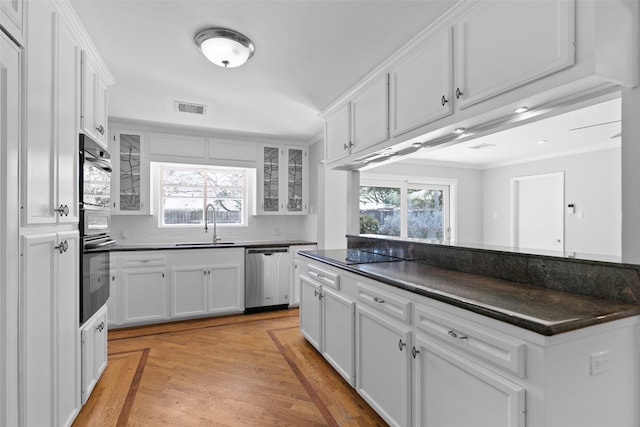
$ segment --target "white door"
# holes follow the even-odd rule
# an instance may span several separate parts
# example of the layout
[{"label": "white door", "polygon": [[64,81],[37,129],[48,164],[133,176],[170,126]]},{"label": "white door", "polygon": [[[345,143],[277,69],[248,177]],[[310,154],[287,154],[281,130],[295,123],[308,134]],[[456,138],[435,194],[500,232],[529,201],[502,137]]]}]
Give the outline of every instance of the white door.
[{"label": "white door", "polygon": [[321,328],[323,348],[322,354],[346,381],[351,385],[355,386],[355,317],[355,302],[329,287],[323,286],[321,302],[322,309],[321,322]]},{"label": "white door", "polygon": [[244,278],[241,263],[225,265],[223,264],[216,264],[208,268],[209,286],[209,305],[208,312],[211,314],[218,314],[242,311],[244,308]]},{"label": "white door", "polygon": [[389,115],[388,103],[389,105],[388,75],[384,74],[377,78],[373,83],[357,95],[352,101],[352,119],[354,143],[354,153],[373,145],[386,141],[389,137],[389,129],[388,125]]},{"label": "white door", "polygon": [[209,281],[210,272],[207,266],[197,266],[179,267],[172,267],[171,287],[172,297],[171,318],[186,317],[200,315],[205,315],[207,312],[207,288]]},{"label": "white door", "polygon": [[159,320],[163,320],[167,318],[166,311],[166,290],[165,267],[150,267],[148,268],[126,268],[122,270],[120,280],[121,283],[123,308],[122,319],[123,324],[136,322],[141,323],[148,321]]},{"label": "white door", "polygon": [[564,172],[549,174],[512,178],[512,213],[513,217],[512,238],[512,246],[520,248],[559,251],[564,251]]},{"label": "white door", "polygon": [[299,315],[300,331],[315,348],[321,351],[321,337],[320,333],[321,323],[321,305],[318,297],[320,293],[320,286],[302,275],[300,278],[300,306]]},{"label": "white door", "polygon": [[325,127],[326,151],[326,158],[328,162],[334,161],[347,156],[350,154],[350,148],[352,144],[351,135],[351,103],[348,102],[327,119]]}]

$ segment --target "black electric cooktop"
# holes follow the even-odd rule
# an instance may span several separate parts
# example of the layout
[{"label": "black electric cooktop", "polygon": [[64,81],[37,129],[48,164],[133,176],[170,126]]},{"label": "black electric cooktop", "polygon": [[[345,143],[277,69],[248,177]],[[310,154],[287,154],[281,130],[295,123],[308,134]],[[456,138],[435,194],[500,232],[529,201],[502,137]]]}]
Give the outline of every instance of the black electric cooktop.
[{"label": "black electric cooktop", "polygon": [[320,250],[316,252],[318,256],[339,262],[346,265],[362,264],[386,262],[402,261],[403,259],[382,254],[356,249],[345,249],[341,250]]}]

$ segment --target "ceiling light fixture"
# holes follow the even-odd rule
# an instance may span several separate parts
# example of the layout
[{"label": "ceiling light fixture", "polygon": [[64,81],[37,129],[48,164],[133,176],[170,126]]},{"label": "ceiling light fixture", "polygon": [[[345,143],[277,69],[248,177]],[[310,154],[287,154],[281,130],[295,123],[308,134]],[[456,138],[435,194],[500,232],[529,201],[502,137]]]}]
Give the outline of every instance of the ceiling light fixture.
[{"label": "ceiling light fixture", "polygon": [[545,144],[549,141],[547,140],[539,140],[535,143],[540,144]]},{"label": "ceiling light fixture", "polygon": [[514,111],[515,113],[520,114],[528,111],[528,107],[524,106],[523,106],[516,108]]},{"label": "ceiling light fixture", "polygon": [[466,129],[467,128],[461,127],[454,129],[454,133],[459,135],[465,133]]},{"label": "ceiling light fixture", "polygon": [[250,39],[238,32],[230,29],[222,28],[209,28],[199,32],[194,36],[194,40],[205,57],[213,63],[221,67],[228,68],[234,68],[242,65],[254,54],[255,48]]}]

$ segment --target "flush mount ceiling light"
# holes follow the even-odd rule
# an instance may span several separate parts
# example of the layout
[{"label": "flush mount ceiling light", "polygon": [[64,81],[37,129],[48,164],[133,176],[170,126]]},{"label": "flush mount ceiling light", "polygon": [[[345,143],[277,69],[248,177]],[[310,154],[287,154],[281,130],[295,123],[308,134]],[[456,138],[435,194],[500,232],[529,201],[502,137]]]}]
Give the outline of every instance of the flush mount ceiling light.
[{"label": "flush mount ceiling light", "polygon": [[255,48],[250,39],[238,32],[230,29],[222,28],[208,28],[197,33],[194,38],[196,43],[206,58],[213,63],[221,67],[228,68],[234,68],[242,65],[254,54]]},{"label": "flush mount ceiling light", "polygon": [[528,107],[524,106],[523,106],[516,108],[514,111],[515,113],[520,114],[528,111]]},{"label": "flush mount ceiling light", "polygon": [[461,127],[454,129],[453,133],[460,135],[464,133],[465,133],[466,129],[467,128]]},{"label": "flush mount ceiling light", "polygon": [[535,142],[538,144],[545,144],[549,141],[547,140],[539,140]]}]

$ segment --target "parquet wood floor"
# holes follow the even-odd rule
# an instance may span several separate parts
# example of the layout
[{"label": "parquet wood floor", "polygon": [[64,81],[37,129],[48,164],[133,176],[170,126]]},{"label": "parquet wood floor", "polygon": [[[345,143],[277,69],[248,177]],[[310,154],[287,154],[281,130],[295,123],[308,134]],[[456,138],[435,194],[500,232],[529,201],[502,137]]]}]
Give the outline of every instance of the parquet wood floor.
[{"label": "parquet wood floor", "polygon": [[301,335],[298,328],[298,309],[284,311],[220,317],[109,331],[109,360],[108,367],[74,423],[74,427],[95,426],[279,426],[385,426],[384,422]]}]

